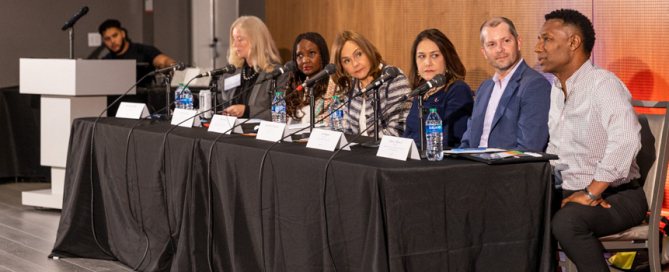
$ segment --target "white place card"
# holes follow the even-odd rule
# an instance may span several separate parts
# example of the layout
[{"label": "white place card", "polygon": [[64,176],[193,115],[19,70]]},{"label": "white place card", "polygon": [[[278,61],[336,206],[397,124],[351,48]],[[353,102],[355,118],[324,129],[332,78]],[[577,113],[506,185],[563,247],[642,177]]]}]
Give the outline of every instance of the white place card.
[{"label": "white place card", "polygon": [[194,126],[198,127],[201,125],[199,115],[197,111],[198,110],[175,109],[171,122],[172,125],[178,125],[182,127],[187,127],[189,128]]},{"label": "white place card", "polygon": [[[314,128],[310,135],[306,147],[309,148],[319,149],[329,151],[334,151],[335,149],[339,149],[348,143],[342,132],[338,131],[334,131],[319,129]],[[344,150],[351,150],[349,146],[345,146]]]},{"label": "white place card", "polygon": [[[230,134],[234,131],[236,133],[243,134],[243,130],[242,130],[241,126],[237,126],[241,122],[237,117],[229,116],[218,115],[214,115],[208,128],[208,132],[213,132]],[[234,126],[236,126],[233,130],[229,130]]]},{"label": "white place card", "polygon": [[121,102],[121,103],[118,109],[115,117],[118,118],[138,119],[150,116],[148,110],[144,103]]},{"label": "white place card", "polygon": [[377,156],[399,160],[406,161],[408,157],[416,160],[420,160],[420,156],[417,148],[413,140],[414,139],[389,136],[384,136],[381,141],[378,152],[377,151]]},{"label": "white place card", "polygon": [[224,90],[226,90],[226,91],[237,87],[241,85],[241,74],[236,74],[236,75],[226,78],[224,82]]},{"label": "white place card", "polygon": [[285,123],[278,123],[266,121],[262,121],[259,126],[258,133],[255,139],[275,142],[280,140],[289,134],[287,132],[287,128]]}]

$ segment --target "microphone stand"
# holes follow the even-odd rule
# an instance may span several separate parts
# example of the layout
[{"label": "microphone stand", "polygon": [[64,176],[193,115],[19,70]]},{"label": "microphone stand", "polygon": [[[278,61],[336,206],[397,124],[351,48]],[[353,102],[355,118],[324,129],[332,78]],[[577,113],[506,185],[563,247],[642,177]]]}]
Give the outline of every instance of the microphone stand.
[{"label": "microphone stand", "polygon": [[73,26],[72,26],[70,27],[69,28],[69,57],[70,59],[74,59],[74,35]]},{"label": "microphone stand", "polygon": [[[211,93],[214,98],[213,100],[213,104],[212,108],[216,109],[217,107],[217,102],[218,88],[218,84],[219,76],[212,76],[210,80],[209,88]],[[215,109],[212,116],[212,120],[213,119],[213,115],[217,114],[216,113]]]},{"label": "microphone stand", "polygon": [[310,124],[309,135],[311,134],[315,126],[315,105],[314,88],[309,86],[310,111]]},{"label": "microphone stand", "polygon": [[422,159],[426,158],[426,151],[425,126],[424,113],[425,115],[424,102],[422,96],[418,96],[418,114],[420,126],[420,147],[419,154],[421,158]]},{"label": "microphone stand", "polygon": [[378,124],[379,116],[378,108],[380,105],[379,103],[380,101],[377,87],[375,90],[374,88],[372,103],[373,108],[374,112],[374,140],[366,142],[361,145],[364,147],[376,148],[380,146],[379,128]]},{"label": "microphone stand", "polygon": [[[170,104],[170,93],[171,85],[170,87],[171,81],[171,75],[168,73],[165,74],[166,93],[166,106],[169,106]],[[166,120],[171,120],[171,116],[169,108],[166,112]]]}]

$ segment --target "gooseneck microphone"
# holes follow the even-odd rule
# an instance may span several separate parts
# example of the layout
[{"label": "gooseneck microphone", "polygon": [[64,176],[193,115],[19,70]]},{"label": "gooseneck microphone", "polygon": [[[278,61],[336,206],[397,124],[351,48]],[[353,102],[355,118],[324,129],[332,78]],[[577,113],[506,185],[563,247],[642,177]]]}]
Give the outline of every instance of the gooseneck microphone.
[{"label": "gooseneck microphone", "polygon": [[69,20],[68,20],[62,28],[63,31],[68,29],[69,28],[73,27],[73,26],[79,19],[85,15],[86,15],[89,10],[90,9],[86,6],[85,5],[82,9]]},{"label": "gooseneck microphone", "polygon": [[185,69],[186,67],[184,63],[182,62],[177,62],[179,63],[174,63],[174,64],[168,67],[160,69],[157,69],[149,73],[149,75],[153,75],[157,74],[166,73],[173,71],[177,71],[177,70],[181,71]]},{"label": "gooseneck microphone", "polygon": [[327,65],[322,70],[305,82],[301,85],[296,88],[297,91],[301,91],[303,88],[308,87],[312,87],[316,82],[335,73],[337,69],[336,65],[332,63],[331,63]]},{"label": "gooseneck microphone", "polygon": [[361,90],[361,93],[366,93],[367,91],[375,89],[380,87],[382,84],[391,79],[393,79],[399,75],[400,73],[398,68],[391,66],[389,66],[384,69],[383,74],[374,80],[368,85]]},{"label": "gooseneck microphone", "polygon": [[285,65],[271,72],[266,74],[264,78],[255,84],[260,84],[266,81],[278,78],[281,75],[288,72],[292,72],[296,70],[297,66],[296,65],[293,61],[288,61]]},{"label": "gooseneck microphone", "polygon": [[407,99],[418,95],[422,95],[424,94],[429,90],[435,87],[438,87],[444,85],[446,81],[446,77],[442,74],[438,74],[433,77],[433,78],[422,85],[413,90],[412,92],[404,97],[404,99]]},{"label": "gooseneck microphone", "polygon": [[217,76],[224,74],[231,74],[236,72],[236,67],[231,64],[225,67],[209,71],[198,75],[194,78],[210,77]]}]

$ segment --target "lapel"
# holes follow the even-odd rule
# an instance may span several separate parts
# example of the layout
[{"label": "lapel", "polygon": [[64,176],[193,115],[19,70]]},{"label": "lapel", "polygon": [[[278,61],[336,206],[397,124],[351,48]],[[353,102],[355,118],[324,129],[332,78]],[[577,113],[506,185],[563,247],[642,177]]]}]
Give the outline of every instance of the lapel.
[{"label": "lapel", "polygon": [[[253,86],[252,91],[251,89],[251,94],[248,101],[249,105],[255,104],[256,101],[258,96],[261,89],[263,90],[267,88],[261,88],[263,87],[271,81],[267,81],[263,83],[258,85]],[[256,80],[260,80],[265,77],[266,72],[262,70],[258,75]],[[273,98],[273,94],[269,96]]]},{"label": "lapel", "polygon": [[486,80],[480,87],[476,94],[476,98],[480,100],[476,101],[478,107],[475,107],[472,116],[481,117],[479,118],[473,118],[471,143],[478,146],[482,132],[485,119],[485,115],[487,108],[494,86],[494,81],[490,80]]},{"label": "lapel", "polygon": [[518,67],[509,81],[503,93],[495,113],[491,127],[491,132],[501,118],[503,114],[506,109],[509,102],[515,93],[518,87],[521,76],[525,69],[528,67],[524,60]]}]

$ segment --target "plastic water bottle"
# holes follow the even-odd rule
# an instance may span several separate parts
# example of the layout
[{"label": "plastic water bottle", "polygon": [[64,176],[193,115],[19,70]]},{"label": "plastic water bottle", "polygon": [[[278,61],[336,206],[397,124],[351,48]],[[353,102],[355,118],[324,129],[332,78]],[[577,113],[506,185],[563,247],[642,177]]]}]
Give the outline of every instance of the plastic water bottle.
[{"label": "plastic water bottle", "polygon": [[272,104],[272,122],[282,123],[286,123],[286,103],[283,97],[282,92],[277,92]]},{"label": "plastic water bottle", "polygon": [[183,109],[192,110],[193,110],[193,96],[188,86],[185,86],[182,92],[181,97],[181,106]]},{"label": "plastic water bottle", "polygon": [[429,161],[441,161],[443,158],[442,150],[443,152],[443,138],[442,121],[437,113],[437,109],[432,108],[427,118],[426,123],[426,137],[427,147],[426,154]]},{"label": "plastic water bottle", "polygon": [[176,90],[175,93],[175,109],[182,108],[181,101],[181,94],[184,88],[183,83],[179,83],[179,85]]},{"label": "plastic water bottle", "polygon": [[332,113],[329,117],[329,124],[330,130],[335,131],[344,131],[343,118],[343,111],[340,107],[341,103],[338,98],[338,96],[333,96],[333,101],[329,106],[328,110],[328,114]]}]

